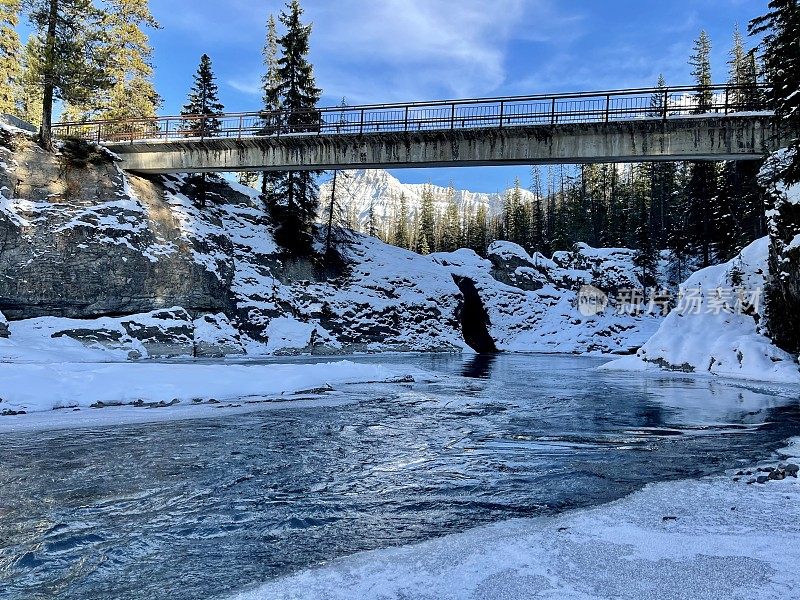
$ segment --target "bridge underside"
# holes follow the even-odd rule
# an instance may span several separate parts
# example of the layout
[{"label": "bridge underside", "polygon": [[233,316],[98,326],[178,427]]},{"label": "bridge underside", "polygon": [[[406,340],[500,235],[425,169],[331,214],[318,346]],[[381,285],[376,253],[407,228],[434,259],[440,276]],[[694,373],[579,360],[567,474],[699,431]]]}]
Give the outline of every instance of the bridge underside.
[{"label": "bridge underside", "polygon": [[145,174],[197,172],[360,169],[387,168],[461,167],[511,165],[608,163],[612,162],[756,160],[781,147],[781,137],[771,124],[769,115],[721,116],[717,115],[613,122],[407,132],[325,135],[310,134],[242,139],[215,138],[211,139],[105,144],[108,148],[119,155],[125,170]]}]

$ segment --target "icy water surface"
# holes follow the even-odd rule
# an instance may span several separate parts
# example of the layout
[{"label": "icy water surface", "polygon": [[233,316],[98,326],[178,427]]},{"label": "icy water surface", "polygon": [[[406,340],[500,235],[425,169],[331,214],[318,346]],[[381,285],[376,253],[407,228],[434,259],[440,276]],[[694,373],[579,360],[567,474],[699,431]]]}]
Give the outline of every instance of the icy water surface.
[{"label": "icy water surface", "polygon": [[502,356],[498,358],[431,356],[370,359],[425,368],[453,376],[435,384],[360,386],[347,389],[349,404],[273,410],[201,420],[0,435],[0,598],[137,599],[218,597],[341,556],[360,551],[411,543],[510,518],[541,515],[616,499],[650,482],[712,474],[765,457],[788,436],[800,434],[800,407],[797,390],[737,386],[700,378],[603,372],[592,369],[603,360],[554,356]]}]

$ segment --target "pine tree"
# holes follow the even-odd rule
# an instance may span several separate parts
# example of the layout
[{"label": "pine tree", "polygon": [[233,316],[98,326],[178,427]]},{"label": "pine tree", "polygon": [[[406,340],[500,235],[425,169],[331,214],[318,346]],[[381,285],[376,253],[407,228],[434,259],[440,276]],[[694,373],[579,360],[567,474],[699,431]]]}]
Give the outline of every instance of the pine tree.
[{"label": "pine tree", "polygon": [[690,59],[689,63],[693,69],[691,74],[695,79],[697,87],[697,91],[695,96],[696,104],[695,112],[701,114],[709,111],[713,105],[712,78],[710,61],[711,43],[707,33],[704,29],[694,44],[694,53]]},{"label": "pine tree", "polygon": [[17,103],[22,73],[20,66],[20,55],[21,45],[19,37],[15,29],[19,22],[20,0],[0,0],[0,113],[18,114]]},{"label": "pine tree", "polygon": [[218,87],[215,81],[210,57],[203,53],[198,70],[194,76],[194,82],[188,96],[188,100],[181,112],[181,116],[194,118],[187,118],[182,122],[181,127],[186,137],[213,137],[222,129],[222,123],[219,118],[224,112],[224,107],[218,97]]},{"label": "pine tree", "polygon": [[660,74],[657,83],[657,89],[659,90],[652,94],[650,101],[650,109],[649,116],[654,117],[664,117],[665,101],[669,102],[665,97],[665,91],[667,87],[666,81],[663,74]]},{"label": "pine tree", "polygon": [[400,248],[409,249],[411,248],[410,242],[408,218],[409,220],[408,202],[405,193],[401,193],[399,201],[399,205],[395,215],[395,219],[393,237],[393,243]]},{"label": "pine tree", "polygon": [[531,213],[531,243],[532,251],[541,253],[546,255],[550,253],[546,237],[546,223],[545,218],[543,193],[544,193],[541,176],[541,170],[535,166],[532,170],[532,180],[531,191],[534,195],[533,207]]},{"label": "pine tree", "polygon": [[[717,175],[716,164],[709,162],[692,162],[690,169],[690,179],[688,185],[688,192],[691,229],[690,236],[694,244],[700,248],[703,267],[710,266],[712,257],[712,221],[713,203],[717,193]],[[702,31],[695,45],[695,53],[688,62],[693,68],[692,74],[695,78],[698,88],[696,113],[708,112],[713,104],[713,96],[711,90],[710,41],[706,32]]]},{"label": "pine tree", "polygon": [[[291,0],[280,16],[280,21],[286,28],[286,34],[278,39],[278,45],[282,52],[279,58],[274,91],[287,115],[285,127],[288,132],[295,133],[313,131],[319,127],[320,117],[316,107],[322,93],[316,86],[312,65],[308,62],[309,40],[312,28],[301,23],[303,11],[298,0]],[[319,203],[318,188],[315,179],[317,173],[306,171],[284,173],[276,180],[268,198],[268,204],[277,225],[275,236],[278,243],[289,251],[301,254],[308,254],[312,252],[313,227]]]},{"label": "pine tree", "polygon": [[648,196],[651,186],[648,175],[649,170],[647,165],[643,164],[633,169],[631,175],[631,187],[630,194],[636,206],[636,210],[634,222],[635,252],[633,262],[640,270],[639,276],[642,283],[645,287],[655,286],[657,282],[658,252],[650,226],[650,209]]},{"label": "pine tree", "polygon": [[458,205],[456,199],[456,192],[454,187],[451,183],[447,191],[446,198],[447,203],[444,216],[442,220],[441,233],[442,231],[441,240],[437,249],[443,252],[452,252],[460,248],[462,239],[461,226]]},{"label": "pine tree", "polygon": [[467,246],[480,255],[485,257],[489,244],[491,243],[489,229],[488,208],[482,204],[477,208],[471,228],[472,233]]},{"label": "pine tree", "polygon": [[[280,111],[281,107],[281,100],[278,88],[278,40],[276,22],[274,16],[270,15],[268,21],[266,39],[262,53],[266,70],[262,80],[263,93],[262,97],[265,114],[263,121],[263,128],[259,133],[263,135],[273,135],[280,129],[281,123]],[[279,172],[265,170],[262,174],[262,184],[261,189],[263,198],[269,202],[270,197],[274,200],[274,192],[285,175]]]},{"label": "pine tree", "polygon": [[154,117],[161,103],[161,99],[152,82],[153,68],[151,60],[153,52],[147,34],[143,31],[143,27],[158,29],[159,25],[151,13],[148,5],[150,0],[105,0],[109,5],[109,11],[103,23],[110,40],[108,47],[111,67],[109,72],[113,82],[113,86],[100,104],[98,115],[101,119],[122,120]]},{"label": "pine tree", "polygon": [[339,200],[342,196],[340,189],[348,190],[350,182],[350,173],[335,171],[331,183],[331,194],[323,208],[325,241],[324,259],[327,266],[341,266],[345,259],[344,248],[352,239],[352,231],[347,222],[347,210]]},{"label": "pine tree", "polygon": [[[153,73],[152,51],[147,34],[143,31],[143,27],[160,28],[149,9],[149,0],[104,0],[109,9],[102,15],[102,27],[106,34],[103,51],[109,57],[107,74],[111,81],[111,87],[93,96],[84,104],[72,103],[66,105],[61,118],[62,122],[80,122],[97,119],[108,120],[127,120],[154,117],[162,101],[151,81]],[[109,135],[129,133],[131,124],[118,126],[115,130],[108,130]]]},{"label": "pine tree", "polygon": [[[749,27],[751,35],[764,34],[763,45],[765,69],[769,87],[768,96],[769,105],[775,112],[776,122],[785,126],[787,130],[800,131],[800,52],[800,7],[797,0],[771,0],[768,5],[769,11],[764,15],[753,20]],[[793,162],[781,176],[789,183],[800,183],[800,140],[794,139],[793,146],[797,151]]]},{"label": "pine tree", "polygon": [[[770,253],[769,259],[771,280],[767,292],[768,329],[774,342],[789,352],[800,352],[800,314],[797,309],[800,304],[800,257],[797,250],[792,250],[792,243],[800,233],[800,207],[780,194],[770,199],[769,213]],[[800,132],[800,34],[800,7],[797,0],[770,0],[768,13],[750,22],[750,34],[764,34],[763,43],[764,64],[768,85],[768,104],[775,112],[775,125],[789,131]],[[779,157],[770,160],[770,183],[800,184],[800,139],[796,138],[791,143],[791,151],[785,155],[785,162]]]},{"label": "pine tree", "polygon": [[36,34],[32,34],[23,49],[22,54],[22,73],[19,90],[17,114],[26,121],[36,126],[40,126],[42,114],[43,66],[42,68],[43,45],[42,41]]},{"label": "pine tree", "polygon": [[[417,238],[417,251],[423,254],[429,253],[435,246],[435,222],[436,218],[434,206],[434,195],[431,185],[426,185],[422,193],[419,221],[419,232]],[[428,252],[423,252],[424,248]]]},{"label": "pine tree", "polygon": [[56,98],[73,105],[87,104],[97,93],[110,88],[112,83],[109,73],[109,54],[105,48],[107,37],[103,29],[104,12],[95,6],[92,0],[26,0],[30,19],[43,43],[37,49],[42,53],[38,56],[39,68],[42,81],[41,100],[42,110],[40,140],[42,147],[49,151],[53,151],[52,126],[53,109]]}]

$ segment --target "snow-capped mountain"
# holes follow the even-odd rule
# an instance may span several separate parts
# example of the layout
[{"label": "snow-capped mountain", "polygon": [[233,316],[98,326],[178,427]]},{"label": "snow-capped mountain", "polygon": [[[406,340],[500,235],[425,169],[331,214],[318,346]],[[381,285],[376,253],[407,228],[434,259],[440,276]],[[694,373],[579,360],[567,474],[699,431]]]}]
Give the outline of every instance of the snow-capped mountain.
[{"label": "snow-capped mountain", "polygon": [[[409,220],[413,220],[421,208],[423,192],[427,184],[404,184],[385,170],[356,170],[340,172],[337,181],[337,200],[349,216],[351,223],[363,229],[367,222],[371,204],[378,227],[384,227],[392,220],[399,210],[401,195],[405,195],[407,203]],[[481,205],[486,207],[490,217],[502,213],[505,193],[480,193],[463,190],[455,190],[456,201],[462,214],[473,215]],[[448,188],[431,185],[434,196],[434,206],[437,213],[442,214],[447,206]],[[323,205],[329,202],[331,194],[331,182],[321,185],[320,196]],[[522,188],[521,192],[523,200],[528,201],[535,199],[535,194]]]}]

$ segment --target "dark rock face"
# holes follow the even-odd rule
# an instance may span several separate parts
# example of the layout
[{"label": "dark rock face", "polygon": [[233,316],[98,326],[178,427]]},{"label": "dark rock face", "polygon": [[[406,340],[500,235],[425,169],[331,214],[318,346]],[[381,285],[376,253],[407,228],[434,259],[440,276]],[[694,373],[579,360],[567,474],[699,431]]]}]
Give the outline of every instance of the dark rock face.
[{"label": "dark rock face", "polygon": [[[537,291],[543,288],[548,282],[547,269],[545,265],[552,262],[539,255],[531,257],[516,245],[505,242],[499,242],[491,245],[487,252],[487,258],[492,264],[491,276],[499,282],[528,291]],[[537,261],[541,258],[541,263]]]},{"label": "dark rock face", "polygon": [[233,272],[230,243],[219,240],[219,267],[214,274],[195,260],[195,253],[202,249],[172,213],[158,184],[135,179],[131,190],[113,163],[74,168],[63,158],[46,154],[25,138],[17,136],[12,145],[0,146],[0,160],[12,167],[0,170],[0,184],[7,210],[0,209],[0,307],[9,319],[23,319],[45,315],[84,318],[114,314],[139,313],[178,305],[197,311],[219,311],[229,307],[227,291]]},{"label": "dark rock face", "polygon": [[479,294],[474,281],[468,278],[453,275],[453,279],[465,298],[461,312],[462,333],[466,343],[474,350],[480,354],[492,354],[498,352],[495,342],[489,333],[490,321],[489,316]]}]

